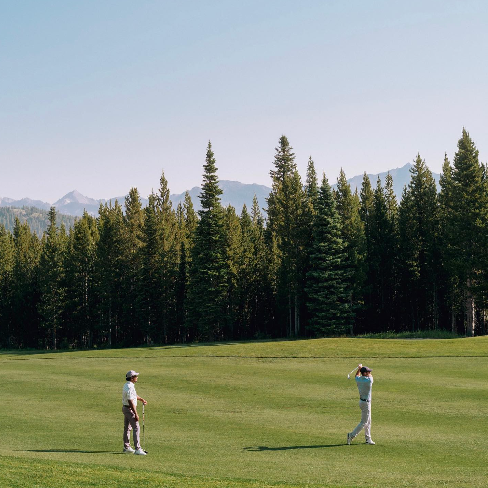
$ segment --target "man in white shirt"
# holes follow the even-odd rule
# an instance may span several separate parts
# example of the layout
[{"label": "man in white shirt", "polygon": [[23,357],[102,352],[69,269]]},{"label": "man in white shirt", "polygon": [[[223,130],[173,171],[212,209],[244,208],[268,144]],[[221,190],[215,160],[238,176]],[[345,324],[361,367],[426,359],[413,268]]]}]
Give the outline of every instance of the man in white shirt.
[{"label": "man in white shirt", "polygon": [[[141,448],[140,441],[140,436],[139,417],[136,409],[138,400],[146,405],[147,401],[137,395],[136,391],[134,386],[138,379],[139,374],[131,369],[126,375],[126,382],[124,385],[122,395],[122,412],[124,415],[124,429],[123,442],[124,444],[123,453],[133,453],[137,455],[146,455],[146,452]],[[130,447],[130,431],[133,430],[133,438],[135,450]]]},{"label": "man in white shirt", "polygon": [[361,420],[354,430],[350,433],[347,434],[347,444],[350,445],[352,441],[364,427],[366,443],[372,445],[376,444],[371,438],[371,397],[373,381],[372,370],[359,363],[355,378],[360,397],[359,406],[361,410]]}]

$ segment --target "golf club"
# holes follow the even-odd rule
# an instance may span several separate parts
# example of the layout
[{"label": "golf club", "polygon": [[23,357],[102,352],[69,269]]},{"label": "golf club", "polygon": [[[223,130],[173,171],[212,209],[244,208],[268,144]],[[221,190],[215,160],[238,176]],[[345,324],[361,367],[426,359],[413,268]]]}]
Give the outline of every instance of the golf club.
[{"label": "golf club", "polygon": [[145,438],[145,406],[143,403],[142,409],[143,417],[142,421],[143,439],[143,449],[146,453],[147,455],[147,451],[145,449],[146,445]]},{"label": "golf club", "polygon": [[355,367],[347,376],[348,379],[350,379],[350,375],[357,370],[357,367]]}]

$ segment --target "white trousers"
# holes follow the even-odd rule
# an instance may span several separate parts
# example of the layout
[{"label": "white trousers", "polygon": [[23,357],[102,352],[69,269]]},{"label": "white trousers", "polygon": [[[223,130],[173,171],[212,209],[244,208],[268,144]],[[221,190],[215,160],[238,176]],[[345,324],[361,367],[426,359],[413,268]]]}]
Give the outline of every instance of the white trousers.
[{"label": "white trousers", "polygon": [[353,438],[357,436],[364,427],[366,440],[369,440],[371,437],[371,402],[361,401],[359,401],[359,406],[361,410],[361,420],[352,433]]}]

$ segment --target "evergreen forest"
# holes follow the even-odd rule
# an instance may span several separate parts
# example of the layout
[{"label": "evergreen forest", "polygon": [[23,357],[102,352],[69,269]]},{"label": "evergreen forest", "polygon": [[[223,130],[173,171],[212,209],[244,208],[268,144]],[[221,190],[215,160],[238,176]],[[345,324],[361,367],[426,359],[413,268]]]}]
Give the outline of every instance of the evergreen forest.
[{"label": "evergreen forest", "polygon": [[[18,218],[20,222],[27,222],[31,231],[41,238],[44,233],[47,229],[49,225],[49,211],[29,206],[25,206],[21,208],[7,207],[0,207],[0,225],[4,226],[6,230],[12,232],[15,226],[16,218]],[[68,229],[73,226],[75,218],[71,215],[57,214],[57,224],[63,224]]]},{"label": "evergreen forest", "polygon": [[16,216],[11,229],[0,224],[0,347],[9,348],[64,349],[278,338],[349,336],[371,333],[442,330],[469,336],[486,334],[488,303],[488,173],[468,132],[463,129],[452,162],[445,156],[438,194],[432,174],[419,154],[415,158],[409,185],[404,188],[400,203],[395,197],[391,176],[372,185],[365,172],[361,190],[352,192],[342,169],[334,191],[325,175],[318,175],[310,157],[304,181],[298,172],[292,147],[284,135],[279,140],[270,174],[272,187],[264,214],[255,198],[252,208],[222,207],[216,161],[210,141],[206,151],[200,200],[201,208],[197,213],[189,195],[173,209],[167,180],[162,173],[158,191],[150,195],[148,205],[143,208],[138,190],[132,187],[125,201],[125,212],[118,202],[101,205],[96,218],[86,213],[67,227],[51,207],[46,230],[41,235]]}]

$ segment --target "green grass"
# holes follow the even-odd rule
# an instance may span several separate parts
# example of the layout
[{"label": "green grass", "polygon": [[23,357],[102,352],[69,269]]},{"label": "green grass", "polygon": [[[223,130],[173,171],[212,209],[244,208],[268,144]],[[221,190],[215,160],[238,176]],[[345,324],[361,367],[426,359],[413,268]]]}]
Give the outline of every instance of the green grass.
[{"label": "green grass", "polygon": [[435,329],[437,330],[425,330],[413,332],[395,332],[391,331],[387,332],[371,334],[367,334],[359,337],[361,338],[386,339],[456,339],[462,337],[448,330]]},{"label": "green grass", "polygon": [[[484,444],[488,425],[485,371],[488,365],[488,337],[456,339],[322,339],[302,341],[277,341],[126,349],[80,352],[39,353],[5,352],[0,355],[3,377],[2,394],[4,443],[0,450],[0,487],[6,487],[207,487],[211,488],[304,487],[389,487],[486,486],[488,455]],[[146,408],[146,458],[121,454],[122,417],[120,401],[125,372],[131,369],[142,372],[136,390],[150,402]],[[351,446],[345,445],[346,434],[359,422],[358,394],[353,380],[345,376],[360,361],[374,369],[373,437],[377,446],[364,445],[360,435]]]}]

